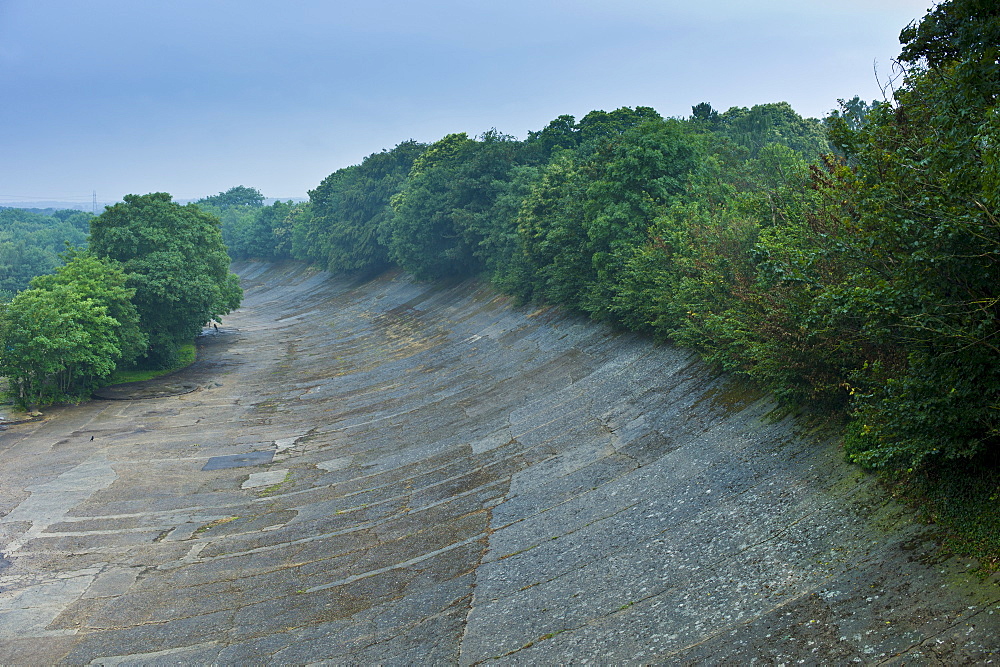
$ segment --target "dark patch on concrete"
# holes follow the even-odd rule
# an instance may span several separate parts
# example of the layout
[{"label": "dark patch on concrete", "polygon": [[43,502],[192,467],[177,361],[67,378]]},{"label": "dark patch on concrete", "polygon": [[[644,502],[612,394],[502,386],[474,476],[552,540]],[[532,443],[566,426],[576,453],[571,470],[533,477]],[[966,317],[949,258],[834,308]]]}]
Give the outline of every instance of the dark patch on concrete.
[{"label": "dark patch on concrete", "polygon": [[0,427],[3,427],[5,431],[7,426],[19,425],[27,423],[40,421],[45,418],[41,415],[34,416],[12,420],[0,419]]},{"label": "dark patch on concrete", "polygon": [[102,400],[124,401],[162,398],[187,394],[197,390],[201,387],[196,383],[182,380],[164,381],[160,379],[110,386],[95,391],[93,397]]},{"label": "dark patch on concrete", "polygon": [[258,465],[271,463],[275,451],[271,450],[265,451],[256,451],[243,454],[220,456],[213,457],[208,460],[201,470],[205,471],[232,468]]}]

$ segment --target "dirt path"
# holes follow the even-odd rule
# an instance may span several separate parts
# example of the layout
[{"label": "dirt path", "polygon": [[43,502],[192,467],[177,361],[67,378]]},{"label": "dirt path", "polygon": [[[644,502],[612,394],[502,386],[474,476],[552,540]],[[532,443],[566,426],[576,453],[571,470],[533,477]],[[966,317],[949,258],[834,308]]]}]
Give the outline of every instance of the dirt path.
[{"label": "dirt path", "polygon": [[393,275],[354,287],[295,265],[244,264],[238,268],[248,292],[244,307],[202,339],[199,364],[169,382],[198,390],[174,396],[106,401],[50,410],[45,421],[14,426],[0,433],[0,663],[241,662],[463,663],[646,662],[985,662],[1000,644],[1000,588],[969,575],[964,561],[933,562],[927,533],[825,444],[800,434],[794,421],[764,419],[772,406],[712,377],[692,356],[549,311],[511,308],[504,298],[474,285],[430,288]]}]

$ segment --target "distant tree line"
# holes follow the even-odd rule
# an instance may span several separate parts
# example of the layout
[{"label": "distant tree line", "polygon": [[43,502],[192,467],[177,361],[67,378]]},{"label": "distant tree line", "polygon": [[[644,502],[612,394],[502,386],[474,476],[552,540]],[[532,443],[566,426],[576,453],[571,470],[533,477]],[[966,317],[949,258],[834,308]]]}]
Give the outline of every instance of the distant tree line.
[{"label": "distant tree line", "polygon": [[89,228],[90,214],[77,210],[30,210],[3,208],[0,212],[0,302],[9,301],[15,293],[26,288],[33,277],[53,272],[61,263],[59,256],[68,246],[79,246],[85,243]]},{"label": "distant tree line", "polygon": [[230,255],[236,259],[251,257],[263,259],[278,259],[289,256],[291,227],[296,219],[308,213],[308,204],[294,204],[290,201],[284,202],[276,201],[270,206],[264,206],[265,197],[259,190],[240,185],[216,195],[204,198],[196,202],[200,209],[220,219],[222,237]]}]

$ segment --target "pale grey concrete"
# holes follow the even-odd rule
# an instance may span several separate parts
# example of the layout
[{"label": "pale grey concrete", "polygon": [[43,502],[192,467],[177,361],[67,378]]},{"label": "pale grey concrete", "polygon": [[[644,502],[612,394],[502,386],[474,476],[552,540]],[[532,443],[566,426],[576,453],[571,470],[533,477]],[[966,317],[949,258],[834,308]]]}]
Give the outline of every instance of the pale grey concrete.
[{"label": "pale grey concrete", "polygon": [[843,463],[837,445],[790,418],[774,419],[771,401],[711,373],[690,355],[545,308],[515,308],[509,300],[474,282],[445,288],[392,275],[355,285],[297,265],[238,265],[248,291],[244,307],[200,340],[200,362],[179,376],[112,394],[117,400],[51,409],[44,421],[10,426],[0,437],[0,663],[503,663],[957,663],[995,660],[1000,632],[1000,592],[995,581],[973,577],[970,563],[937,557],[931,533],[866,477]]}]

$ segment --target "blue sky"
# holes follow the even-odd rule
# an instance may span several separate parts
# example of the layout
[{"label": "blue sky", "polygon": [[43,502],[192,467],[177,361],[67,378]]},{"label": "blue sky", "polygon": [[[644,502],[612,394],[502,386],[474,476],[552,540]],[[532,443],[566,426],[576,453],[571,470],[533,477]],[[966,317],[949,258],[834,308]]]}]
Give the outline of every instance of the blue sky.
[{"label": "blue sky", "polygon": [[836,98],[881,98],[874,67],[884,83],[891,74],[901,28],[927,11],[931,0],[608,0],[432,0],[273,0],[0,0],[0,205],[15,201],[59,200],[89,203],[93,190],[101,201],[116,201],[126,194],[165,191],[180,199],[197,198],[240,185],[256,187],[269,197],[303,197],[329,173],[410,138],[429,143],[452,131],[478,134],[493,127],[522,138],[557,116],[625,106],[652,106],[665,116],[688,116],[691,106],[705,100],[718,109],[787,100],[801,115],[820,117],[836,106]]}]

